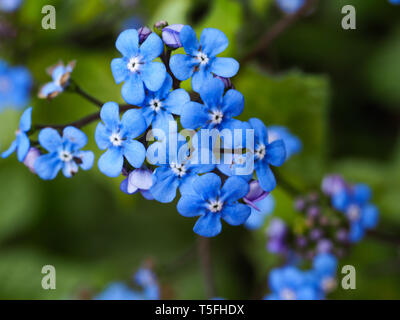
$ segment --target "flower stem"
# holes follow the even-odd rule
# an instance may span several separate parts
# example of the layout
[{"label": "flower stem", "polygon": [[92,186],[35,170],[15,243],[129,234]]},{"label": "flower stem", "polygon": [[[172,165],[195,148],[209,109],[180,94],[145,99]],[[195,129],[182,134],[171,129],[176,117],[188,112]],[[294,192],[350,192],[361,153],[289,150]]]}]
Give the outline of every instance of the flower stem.
[{"label": "flower stem", "polygon": [[165,66],[168,73],[172,78],[173,80],[173,88],[174,90],[180,88],[180,81],[175,77],[170,68],[169,62],[171,57],[171,50],[167,48],[166,48],[160,57]]},{"label": "flower stem", "polygon": [[210,299],[216,296],[215,284],[213,275],[211,255],[210,239],[204,237],[198,236],[198,253],[200,260],[203,273],[205,282],[205,286],[207,297]]},{"label": "flower stem", "polygon": [[104,105],[104,103],[98,99],[89,94],[80,87],[75,81],[71,79],[68,87],[69,91],[76,93],[88,101],[100,108]]}]

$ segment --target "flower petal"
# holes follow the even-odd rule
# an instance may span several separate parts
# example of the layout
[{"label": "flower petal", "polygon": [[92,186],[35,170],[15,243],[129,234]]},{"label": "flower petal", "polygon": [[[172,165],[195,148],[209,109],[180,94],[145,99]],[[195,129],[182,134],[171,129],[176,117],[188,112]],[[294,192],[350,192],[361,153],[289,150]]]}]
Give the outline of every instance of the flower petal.
[{"label": "flower petal", "polygon": [[193,187],[197,194],[203,198],[203,200],[207,201],[208,200],[215,199],[219,196],[220,192],[221,184],[221,179],[216,174],[212,173],[207,173],[201,176],[200,176],[196,179],[194,184]]},{"label": "flower petal", "polygon": [[199,92],[203,89],[200,89],[207,83],[213,79],[214,79],[210,71],[205,68],[201,68],[193,74],[191,82],[192,88],[194,91]]},{"label": "flower petal", "polygon": [[180,33],[180,39],[186,53],[193,55],[199,50],[199,43],[197,39],[197,36],[195,32],[191,26],[187,25],[185,25],[182,29]]},{"label": "flower petal", "polygon": [[23,162],[25,159],[30,147],[30,141],[28,137],[25,133],[20,133],[17,137],[17,145],[18,143],[17,152],[17,157],[20,162]]},{"label": "flower petal", "polygon": [[195,60],[192,56],[181,54],[176,54],[171,57],[170,62],[170,67],[172,72],[177,79],[182,81],[185,80],[189,79],[193,74],[195,66],[198,65],[198,61]]},{"label": "flower petal", "polygon": [[86,134],[84,133],[80,130],[74,127],[70,126],[67,126],[63,131],[63,138],[68,140],[73,143],[76,148],[76,149],[80,149],[84,147],[87,144],[88,140]]},{"label": "flower petal", "polygon": [[200,44],[203,51],[209,56],[214,57],[218,54],[224,51],[229,45],[229,41],[225,34],[221,31],[217,29],[213,28],[205,28],[202,32],[200,38]]},{"label": "flower petal", "polygon": [[129,184],[133,185],[138,188],[142,190],[149,190],[153,184],[153,175],[151,171],[146,169],[136,169],[129,174],[128,181],[129,179]]},{"label": "flower petal", "polygon": [[95,138],[97,145],[100,148],[98,149],[104,150],[110,147],[112,144],[110,140],[110,132],[103,123],[99,122],[96,128],[95,134]]},{"label": "flower petal", "polygon": [[54,82],[50,82],[44,85],[40,88],[38,96],[41,98],[49,98],[47,97],[55,92],[57,92],[59,93],[63,91],[63,88],[59,85],[54,83]]},{"label": "flower petal", "polygon": [[284,140],[276,140],[267,146],[266,156],[269,163],[274,166],[280,166],[285,162],[286,156],[286,152],[285,145],[283,141]]},{"label": "flower petal", "polygon": [[78,157],[81,161],[82,162],[78,165],[84,170],[90,170],[92,167],[94,163],[94,159],[95,157],[93,152],[91,151],[81,151],[75,156]]},{"label": "flower petal", "polygon": [[32,107],[31,107],[24,111],[24,112],[21,117],[19,125],[19,129],[24,132],[26,132],[30,130],[31,128],[31,123]]},{"label": "flower petal", "polygon": [[176,196],[176,192],[179,185],[179,181],[176,176],[171,173],[170,175],[166,176],[162,179],[160,179],[157,175],[157,169],[156,172],[157,179],[156,183],[151,187],[150,191],[151,193],[157,201],[164,203],[168,203],[172,201],[173,201]]},{"label": "flower petal", "polygon": [[58,149],[62,144],[62,139],[59,134],[55,129],[51,128],[46,128],[42,130],[41,130],[38,137],[40,145],[48,151],[50,152],[54,152],[58,150]]},{"label": "flower petal", "polygon": [[130,141],[127,141],[124,145],[124,155],[129,163],[134,167],[137,168],[141,167],[145,159],[146,154],[146,150],[142,143],[138,141],[134,140]]},{"label": "flower petal", "polygon": [[122,117],[121,122],[121,133],[122,137],[135,138],[139,136],[146,130],[147,126],[144,118],[142,114],[141,110],[133,109],[129,109],[131,110],[126,111]]},{"label": "flower petal", "polygon": [[368,205],[362,210],[362,214],[361,221],[362,223],[364,228],[370,229],[376,227],[379,217],[379,212],[376,206],[372,205]]},{"label": "flower petal", "polygon": [[251,211],[250,207],[246,206],[248,205],[237,203],[239,204],[228,205],[224,205],[224,207],[221,213],[222,218],[229,224],[235,226],[241,225],[241,224],[245,223],[248,218],[249,218]]},{"label": "flower petal", "polygon": [[239,62],[232,58],[222,57],[217,57],[212,61],[210,70],[215,74],[221,77],[229,78],[235,76],[239,70]]},{"label": "flower petal", "polygon": [[101,119],[105,125],[109,130],[114,131],[118,128],[120,121],[119,111],[119,107],[117,103],[115,102],[108,102],[103,105],[103,106],[100,112],[100,117]]},{"label": "flower petal", "polygon": [[121,90],[121,94],[124,100],[128,103],[132,105],[138,105],[142,103],[144,101],[145,95],[144,87],[143,82],[139,75],[136,73],[131,73],[128,78],[123,85]]},{"label": "flower petal", "polygon": [[190,101],[190,95],[183,89],[175,89],[177,90],[173,90],[163,102],[164,105],[167,111],[169,111],[169,112],[177,115],[181,115],[182,111],[183,111],[184,105]]},{"label": "flower petal", "polygon": [[[160,89],[156,92],[155,93],[155,97],[161,100],[163,100],[167,97],[170,92],[172,88],[173,82],[172,77],[167,73],[164,81]],[[163,103],[164,105],[164,102]]]},{"label": "flower petal", "polygon": [[119,84],[125,80],[129,74],[129,70],[128,70],[126,61],[122,58],[114,58],[111,63],[111,67],[112,73],[116,83]]},{"label": "flower petal", "polygon": [[17,150],[17,142],[15,139],[11,144],[9,148],[10,149],[8,149],[1,154],[3,155],[1,155],[3,159],[8,157]]},{"label": "flower petal", "polygon": [[244,97],[239,91],[232,89],[227,91],[223,99],[222,111],[227,115],[231,117],[235,117],[240,115],[243,111],[244,107]]},{"label": "flower petal", "polygon": [[150,63],[146,63],[141,73],[142,74],[142,78],[147,88],[152,91],[158,91],[161,87],[164,82],[166,75],[166,69],[164,65],[160,62],[148,62]]},{"label": "flower petal", "polygon": [[196,129],[205,125],[209,119],[209,114],[206,108],[201,104],[196,102],[191,101],[184,105],[182,114],[181,115],[181,123],[184,128],[189,129]]},{"label": "flower petal", "polygon": [[188,195],[183,195],[178,202],[177,207],[178,212],[183,216],[186,217],[193,217],[201,215],[205,213],[205,205],[204,200],[194,195]]},{"label": "flower petal", "polygon": [[203,101],[209,108],[210,109],[213,107],[218,107],[222,104],[224,91],[225,88],[223,82],[218,79],[214,78],[213,78],[208,81],[204,83],[200,91],[200,95]]},{"label": "flower petal", "polygon": [[227,179],[222,188],[221,193],[221,198],[224,202],[231,203],[232,203],[246,196],[249,190],[249,186],[246,180],[238,176],[232,176]]},{"label": "flower petal", "polygon": [[209,212],[199,218],[196,223],[193,229],[195,233],[205,237],[213,237],[217,235],[221,232],[222,228],[222,225],[220,219],[220,215],[215,213]]},{"label": "flower petal", "polygon": [[263,122],[259,119],[255,118],[251,118],[249,121],[249,122],[251,126],[254,130],[255,139],[257,142],[261,142],[267,145],[268,141],[268,136],[267,129]]},{"label": "flower petal", "polygon": [[122,148],[118,148],[112,147],[106,151],[100,158],[98,162],[98,166],[101,172],[106,175],[110,177],[118,177],[120,174],[122,170],[123,164],[123,157]]},{"label": "flower petal", "polygon": [[60,160],[59,159],[57,154],[51,153],[49,154],[43,155],[36,159],[34,166],[35,171],[40,178],[44,180],[53,180],[57,175],[59,171],[62,167],[62,161]]},{"label": "flower petal", "polygon": [[116,41],[116,47],[121,54],[126,57],[130,58],[134,56],[137,56],[139,49],[139,40],[138,33],[136,29],[130,29],[123,31],[118,37]]},{"label": "flower petal", "polygon": [[274,175],[268,164],[264,162],[263,162],[256,166],[256,169],[257,177],[260,183],[261,188],[265,191],[270,192],[276,187],[276,180]]},{"label": "flower petal", "polygon": [[149,62],[153,61],[155,59],[160,56],[163,51],[163,42],[159,36],[155,33],[153,31],[147,38],[140,47],[139,51],[141,56],[144,58],[144,61]]}]

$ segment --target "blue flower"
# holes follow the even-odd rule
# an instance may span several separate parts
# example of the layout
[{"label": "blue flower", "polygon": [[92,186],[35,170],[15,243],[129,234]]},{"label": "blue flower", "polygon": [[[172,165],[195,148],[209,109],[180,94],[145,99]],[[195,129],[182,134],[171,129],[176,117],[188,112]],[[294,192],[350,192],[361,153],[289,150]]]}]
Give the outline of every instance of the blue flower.
[{"label": "blue flower", "polygon": [[251,230],[259,229],[263,226],[266,217],[273,212],[275,206],[275,202],[273,196],[266,192],[262,190],[260,186],[258,181],[251,181],[249,185],[249,193],[245,196],[243,200],[247,204],[251,207],[251,213],[248,219],[245,224],[245,227]]},{"label": "blue flower", "polygon": [[242,198],[248,193],[249,189],[248,183],[243,179],[237,176],[229,177],[221,189],[221,179],[215,173],[208,173],[196,178],[193,182],[193,188],[195,192],[191,194],[183,194],[177,205],[178,212],[185,217],[191,217],[200,216],[193,229],[195,233],[205,237],[212,237],[218,235],[222,230],[221,218],[225,220],[228,224],[235,226],[243,224],[248,218],[251,212],[250,207],[244,204],[238,203],[238,200]]},{"label": "blue flower", "polygon": [[313,260],[313,271],[318,278],[319,283],[322,290],[326,293],[331,291],[336,288],[336,282],[335,278],[337,269],[338,262],[336,257],[329,253],[322,253],[315,256]]},{"label": "blue flower", "polygon": [[155,178],[151,170],[144,168],[139,168],[141,169],[136,169],[129,173],[128,177],[120,183],[120,190],[125,193],[129,195],[134,194],[140,191],[143,197],[148,200],[152,200],[154,199],[150,191],[150,189],[155,182]]},{"label": "blue flower", "polygon": [[199,42],[194,30],[190,26],[185,25],[180,32],[180,40],[185,50],[186,54],[176,54],[171,57],[170,64],[171,70],[177,79],[182,80],[186,80],[192,77],[192,89],[197,92],[200,92],[202,86],[207,82],[213,78],[213,74],[227,78],[233,77],[239,71],[239,64],[234,58],[218,57],[215,56],[227,49],[229,42],[224,33],[219,30],[211,28],[207,28],[202,31]]},{"label": "blue flower", "polygon": [[0,11],[8,12],[12,12],[18,9],[22,3],[22,0],[0,0]]},{"label": "blue flower", "polygon": [[30,97],[30,91],[32,84],[32,79],[30,74],[28,70],[24,67],[12,67],[8,66],[6,62],[0,59],[0,111],[8,107],[13,107],[19,110],[25,107],[29,101]]},{"label": "blue flower", "polygon": [[172,79],[168,73],[161,88],[155,92],[148,91],[143,104],[141,104],[142,108],[142,112],[148,126],[153,123],[153,128],[168,128],[168,121],[174,121],[172,114],[180,115],[185,104],[190,101],[190,95],[183,89],[178,89],[171,91],[172,85]]},{"label": "blue flower", "polygon": [[127,103],[135,105],[140,104],[145,100],[145,87],[151,91],[156,91],[160,89],[166,77],[166,70],[164,65],[160,62],[153,62],[153,60],[160,56],[163,50],[163,42],[154,32],[149,35],[139,48],[139,37],[137,29],[129,29],[122,32],[118,37],[116,43],[116,47],[124,57],[113,59],[111,63],[111,67],[114,78],[117,84],[125,81],[121,91],[122,97]]},{"label": "blue flower", "polygon": [[100,158],[98,162],[98,166],[101,172],[110,177],[115,177],[119,176],[123,168],[124,158],[135,168],[140,168],[144,161],[146,153],[145,147],[139,142],[133,139],[142,134],[146,129],[146,124],[140,110],[133,109],[126,111],[120,120],[118,103],[112,102],[108,102],[103,105],[100,113],[100,117],[103,122],[98,124],[95,134],[95,139],[98,146],[101,150],[108,149]]},{"label": "blue flower", "polygon": [[61,62],[55,65],[48,68],[47,73],[52,77],[52,81],[43,85],[40,89],[38,94],[39,98],[44,98],[51,99],[57,96],[64,91],[64,89],[68,86],[71,74],[74,68],[76,63],[75,61],[70,61],[66,66]]},{"label": "blue flower", "polygon": [[389,0],[390,3],[396,5],[400,5],[400,0]]},{"label": "blue flower", "polygon": [[279,8],[284,12],[288,14],[293,14],[295,13],[302,8],[305,2],[305,0],[278,0],[276,1]]},{"label": "blue flower", "polygon": [[288,128],[281,126],[269,126],[268,129],[268,139],[270,144],[274,141],[279,140],[283,140],[284,144],[285,144],[286,154],[286,160],[288,159],[293,155],[300,152],[302,149],[302,143],[300,139],[296,136],[291,133]]},{"label": "blue flower", "polygon": [[63,131],[63,135],[62,138],[55,129],[49,128],[42,129],[39,135],[39,144],[50,153],[48,153],[37,158],[34,164],[35,171],[39,177],[45,180],[51,180],[55,178],[61,169],[65,177],[69,178],[78,172],[79,166],[84,170],[89,170],[93,166],[94,158],[93,152],[79,150],[87,144],[87,136],[80,130],[72,126],[68,126]]},{"label": "blue flower", "polygon": [[353,186],[343,189],[332,196],[332,204],[335,209],[344,213],[350,221],[350,225],[349,240],[352,242],[359,242],[363,237],[366,230],[376,227],[379,217],[379,212],[378,208],[370,203],[371,195],[371,190],[367,185],[361,184],[357,184]]},{"label": "blue flower", "polygon": [[6,158],[16,151],[17,153],[17,157],[20,162],[24,161],[28,153],[30,146],[30,141],[27,133],[31,128],[31,121],[32,107],[25,110],[21,117],[20,121],[19,128],[16,132],[16,139],[12,143],[9,149],[1,154],[2,158]]},{"label": "blue flower", "polygon": [[242,94],[236,90],[232,89],[227,91],[224,96],[224,83],[220,80],[214,78],[202,85],[200,95],[204,103],[204,104],[192,101],[188,102],[184,107],[181,116],[181,122],[183,127],[189,129],[196,129],[200,127],[207,129],[216,129],[221,130],[225,128],[230,129],[239,121],[231,118],[238,116],[242,113],[244,106],[244,98]]},{"label": "blue flower", "polygon": [[322,298],[319,288],[318,279],[313,273],[303,271],[294,266],[289,265],[284,267],[275,269],[272,270],[269,275],[269,286],[272,292],[271,294],[266,296],[264,299],[271,300],[318,300]]},{"label": "blue flower", "polygon": [[258,179],[263,190],[270,192],[276,187],[276,179],[269,165],[277,166],[281,166],[284,162],[286,158],[286,149],[283,140],[276,140],[269,144],[268,136],[268,132],[266,127],[260,119],[253,118],[248,121],[254,130],[254,164]]},{"label": "blue flower", "polygon": [[94,299],[97,300],[156,300],[160,299],[160,292],[156,277],[152,271],[146,268],[142,268],[138,270],[133,279],[136,285],[142,287],[142,291],[135,290],[124,283],[120,282],[116,282],[112,283],[101,293],[97,295]]}]

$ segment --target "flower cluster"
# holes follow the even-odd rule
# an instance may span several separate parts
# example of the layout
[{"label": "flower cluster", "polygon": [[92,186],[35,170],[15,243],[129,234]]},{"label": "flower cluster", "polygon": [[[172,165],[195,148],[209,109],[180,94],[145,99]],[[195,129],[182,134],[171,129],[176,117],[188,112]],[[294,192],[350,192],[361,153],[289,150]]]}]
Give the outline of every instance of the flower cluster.
[{"label": "flower cluster", "polygon": [[32,86],[32,79],[30,74],[28,70],[24,67],[19,66],[17,67],[13,67],[9,66],[6,62],[0,59],[0,112],[5,108],[11,107],[19,110],[25,107],[29,101],[30,97],[30,90]]},{"label": "flower cluster", "polygon": [[116,282],[112,283],[105,289],[101,293],[94,297],[95,300],[160,300],[160,289],[155,275],[151,269],[143,267],[137,271],[133,278],[134,284],[142,289],[141,290],[137,290],[133,287],[122,282]]}]

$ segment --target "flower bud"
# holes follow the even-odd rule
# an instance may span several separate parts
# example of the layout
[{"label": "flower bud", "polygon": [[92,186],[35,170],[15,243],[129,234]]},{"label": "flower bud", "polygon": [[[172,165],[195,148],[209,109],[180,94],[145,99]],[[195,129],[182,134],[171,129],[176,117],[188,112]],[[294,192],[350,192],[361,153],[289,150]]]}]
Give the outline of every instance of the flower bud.
[{"label": "flower bud", "polygon": [[138,29],[139,40],[139,43],[142,44],[152,32],[148,27],[144,26]]},{"label": "flower bud", "polygon": [[215,78],[218,78],[219,79],[224,83],[225,89],[231,89],[235,87],[233,85],[230,78],[221,77],[216,75],[215,74]]},{"label": "flower bud", "polygon": [[162,38],[165,44],[169,47],[173,49],[176,49],[182,47],[182,45],[180,39],[180,33],[182,29],[185,26],[182,24],[175,24],[173,25],[167,26],[162,29]]},{"label": "flower bud", "polygon": [[25,158],[24,162],[23,162],[25,166],[29,168],[29,169],[32,173],[36,174],[35,170],[34,169],[34,164],[36,160],[40,155],[40,151],[36,148],[32,147],[33,148],[30,148]]}]

